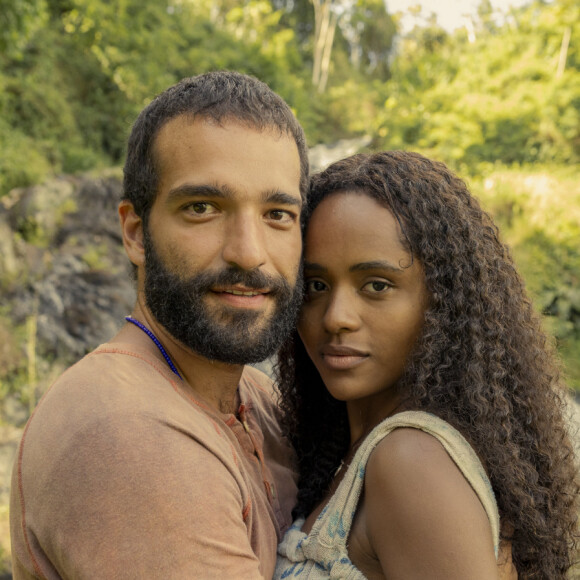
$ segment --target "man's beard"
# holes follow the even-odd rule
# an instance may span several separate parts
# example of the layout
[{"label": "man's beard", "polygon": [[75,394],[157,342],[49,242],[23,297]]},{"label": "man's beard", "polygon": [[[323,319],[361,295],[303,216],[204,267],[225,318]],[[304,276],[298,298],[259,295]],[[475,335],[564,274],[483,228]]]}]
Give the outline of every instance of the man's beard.
[{"label": "man's beard", "polygon": [[[146,233],[144,237],[145,261],[145,295],[147,307],[156,319],[172,336],[197,353],[209,359],[232,364],[245,364],[259,362],[274,354],[295,326],[297,316],[302,300],[302,274],[300,270],[297,282],[293,289],[283,277],[276,278],[257,271],[247,271],[231,267],[218,272],[204,271],[185,279],[168,270],[154,248],[150,235]],[[275,308],[266,321],[264,312],[224,306],[214,312],[204,303],[204,298],[215,288],[227,287],[240,284],[248,289],[268,289],[270,295],[275,301]]]}]

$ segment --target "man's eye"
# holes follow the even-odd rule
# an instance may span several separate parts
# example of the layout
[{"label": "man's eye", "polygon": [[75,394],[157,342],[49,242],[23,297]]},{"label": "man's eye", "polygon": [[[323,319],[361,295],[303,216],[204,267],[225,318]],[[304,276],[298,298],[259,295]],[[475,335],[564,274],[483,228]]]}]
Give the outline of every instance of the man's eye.
[{"label": "man's eye", "polygon": [[215,212],[215,208],[211,204],[207,202],[195,202],[188,204],[185,208],[187,211],[196,215],[205,215],[210,214]]},{"label": "man's eye", "polygon": [[277,210],[270,210],[268,213],[268,217],[274,221],[289,223],[294,222],[296,218],[295,214],[286,210],[275,209]]},{"label": "man's eye", "polygon": [[390,285],[386,282],[382,281],[372,281],[364,285],[364,289],[372,293],[380,293],[385,291],[389,289]]},{"label": "man's eye", "polygon": [[201,214],[206,213],[208,212],[210,207],[209,204],[205,203],[193,203],[191,207],[194,212],[194,213]]}]

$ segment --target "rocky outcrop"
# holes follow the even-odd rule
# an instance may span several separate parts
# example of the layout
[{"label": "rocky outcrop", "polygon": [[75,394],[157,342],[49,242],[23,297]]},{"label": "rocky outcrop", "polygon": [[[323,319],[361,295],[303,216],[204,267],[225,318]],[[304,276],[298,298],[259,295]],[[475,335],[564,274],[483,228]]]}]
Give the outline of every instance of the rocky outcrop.
[{"label": "rocky outcrop", "polygon": [[0,201],[0,291],[3,307],[0,313],[0,326],[4,336],[24,336],[20,343],[0,350],[0,369],[9,372],[18,370],[18,356],[27,359],[26,364],[30,366],[30,346],[34,351],[35,364],[40,366],[33,374],[41,378],[50,375],[46,366],[53,362],[60,366],[70,364],[112,336],[123,323],[123,317],[131,311],[135,297],[128,261],[123,249],[116,210],[122,189],[119,175],[110,174],[99,177],[65,177],[44,185],[14,190]]},{"label": "rocky outcrop", "polygon": [[309,159],[312,172],[317,172],[322,170],[335,161],[354,154],[362,150],[370,144],[372,140],[370,136],[363,136],[355,138],[342,139],[330,145],[321,144],[311,147],[309,151]]}]

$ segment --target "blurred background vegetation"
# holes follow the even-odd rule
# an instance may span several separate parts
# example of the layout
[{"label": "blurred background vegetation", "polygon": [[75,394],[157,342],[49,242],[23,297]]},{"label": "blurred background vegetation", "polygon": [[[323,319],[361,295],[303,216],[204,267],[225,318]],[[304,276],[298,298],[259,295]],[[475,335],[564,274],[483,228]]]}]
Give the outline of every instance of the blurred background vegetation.
[{"label": "blurred background vegetation", "polygon": [[[332,144],[341,139],[365,137],[370,150],[403,148],[418,151],[445,162],[462,175],[496,219],[564,361],[568,383],[580,393],[580,3],[576,0],[531,1],[518,8],[494,9],[489,0],[482,0],[475,14],[453,33],[440,27],[435,17],[413,6],[406,15],[389,10],[389,0],[0,0],[0,210],[11,190],[74,174],[118,175],[127,136],[135,116],[152,97],[181,78],[216,69],[234,69],[257,76],[285,98],[303,124],[310,145]],[[11,422],[20,426],[37,399],[39,389],[66,363],[43,355],[36,345],[36,314],[15,323],[7,301],[0,304],[0,399],[16,395],[25,408],[25,417]],[[81,249],[88,269],[105,272],[109,269],[106,245]],[[0,504],[0,572],[10,569],[6,506]],[[44,251],[48,245],[46,232],[27,221],[16,235]],[[0,299],[16,294],[22,281],[0,271]],[[56,219],[75,210],[67,196],[53,202]],[[14,450],[20,432],[10,431]],[[0,420],[0,430],[11,426]]]},{"label": "blurred background vegetation", "polygon": [[[364,135],[371,137],[369,149],[414,149],[445,162],[461,174],[498,222],[565,362],[569,384],[580,391],[580,4],[575,0],[536,1],[498,15],[488,0],[483,0],[465,27],[449,32],[415,6],[411,11],[415,26],[402,32],[400,13],[390,13],[387,0],[152,0],[0,0],[0,198],[14,188],[38,183],[53,176],[118,166],[122,163],[126,138],[134,117],[153,96],[183,77],[217,69],[234,69],[260,77],[289,102],[305,128],[310,145]],[[10,368],[0,381],[9,381]]]}]

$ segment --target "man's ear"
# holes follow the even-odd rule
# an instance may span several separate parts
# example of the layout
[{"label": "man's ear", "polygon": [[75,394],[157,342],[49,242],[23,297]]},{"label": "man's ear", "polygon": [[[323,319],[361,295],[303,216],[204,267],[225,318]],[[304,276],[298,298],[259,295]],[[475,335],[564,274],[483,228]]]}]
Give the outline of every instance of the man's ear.
[{"label": "man's ear", "polygon": [[124,200],[119,203],[118,211],[121,227],[124,247],[131,262],[137,266],[143,266],[145,261],[144,256],[143,233],[143,223],[140,217],[136,213],[132,203],[126,200]]}]

